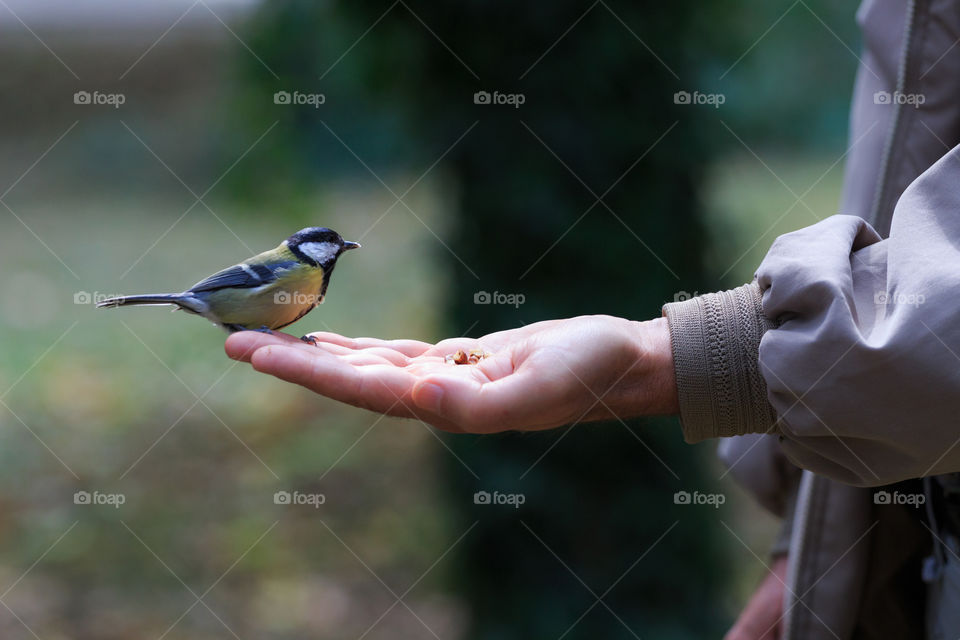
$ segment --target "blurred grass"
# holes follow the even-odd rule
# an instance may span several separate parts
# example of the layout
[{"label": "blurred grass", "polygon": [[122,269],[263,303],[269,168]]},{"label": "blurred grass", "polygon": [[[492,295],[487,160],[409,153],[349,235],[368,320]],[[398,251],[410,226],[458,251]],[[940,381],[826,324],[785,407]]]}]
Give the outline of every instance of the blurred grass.
[{"label": "blurred grass", "polygon": [[[389,593],[339,541],[338,536],[398,593],[411,584],[461,532],[448,531],[434,485],[433,460],[441,446],[422,426],[351,409],[232,363],[221,352],[225,334],[202,319],[157,308],[97,310],[88,302],[75,304],[74,295],[180,290],[214,270],[237,261],[274,244],[307,222],[332,226],[350,239],[362,236],[393,199],[342,185],[313,202],[309,216],[285,212],[240,212],[222,203],[210,203],[242,242],[199,205],[149,250],[191,202],[172,197],[46,202],[22,198],[15,210],[80,279],[76,278],[11,216],[0,222],[4,243],[0,305],[5,330],[0,335],[0,390],[13,386],[2,400],[18,417],[0,409],[0,482],[9,489],[0,497],[6,517],[0,523],[0,557],[15,564],[0,569],[11,581],[76,521],[76,526],[8,596],[8,603],[43,637],[61,637],[70,628],[80,637],[119,638],[161,633],[193,600],[172,572],[201,594],[276,521],[276,527],[238,564],[210,598],[238,633],[260,637],[273,633],[317,634],[332,638],[355,637],[393,601]],[[295,333],[323,329],[355,335],[436,339],[438,301],[444,282],[430,233],[401,207],[396,207],[363,237],[364,248],[339,264],[324,305],[290,329]],[[457,628],[460,609],[437,592],[442,565],[407,600],[437,631]],[[167,638],[222,637],[224,629],[199,606]],[[399,607],[368,637],[408,637],[424,629]],[[325,493],[327,502],[320,510],[273,504],[277,490]],[[435,191],[421,189],[407,201],[429,225],[441,228]],[[128,501],[121,507],[74,505],[74,491],[122,492]],[[126,526],[172,568],[170,573]],[[69,587],[72,582],[98,586],[92,591]],[[109,608],[90,606],[99,596]],[[272,608],[284,599],[282,616]],[[4,622],[20,636],[17,622]]]},{"label": "blurred grass", "polygon": [[[365,245],[338,265],[325,304],[289,329],[296,333],[327,329],[353,335],[437,339],[441,297],[447,285],[439,243],[401,204],[377,221],[395,201],[372,179],[354,183],[317,172],[314,192],[284,190],[263,210],[225,197],[230,191],[221,182],[206,198],[185,214],[195,199],[236,162],[263,152],[266,146],[225,134],[235,41],[215,18],[199,7],[117,83],[160,33],[148,29],[39,32],[82,79],[77,82],[28,32],[0,27],[0,51],[19,65],[0,80],[6,100],[0,106],[0,179],[10,211],[0,207],[0,502],[0,588],[11,611],[0,607],[0,637],[32,637],[21,621],[40,637],[110,640],[140,637],[191,638],[358,638],[412,585],[462,533],[447,522],[436,466],[446,450],[424,426],[351,409],[235,364],[223,355],[224,333],[201,319],[159,308],[97,310],[89,302],[75,305],[75,296],[182,290],[210,273],[272,246],[305,225],[326,225]],[[395,605],[366,638],[414,638],[427,633],[417,616],[444,638],[461,637],[466,608],[445,594],[447,562],[439,562],[404,599],[415,613]],[[438,185],[425,181],[404,199],[431,228],[443,235],[445,198]],[[128,99],[121,111],[74,106],[72,94],[79,89],[122,90]],[[124,494],[122,507],[75,505],[77,490]],[[325,494],[323,507],[275,505],[275,491]],[[382,173],[389,185],[410,184],[415,177]],[[175,621],[213,584],[206,600]]]}]

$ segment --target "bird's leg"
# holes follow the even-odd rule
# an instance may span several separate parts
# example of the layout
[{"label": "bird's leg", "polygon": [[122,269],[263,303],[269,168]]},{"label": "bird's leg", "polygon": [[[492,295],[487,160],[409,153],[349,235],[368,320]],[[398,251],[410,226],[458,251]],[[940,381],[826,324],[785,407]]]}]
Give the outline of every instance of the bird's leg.
[{"label": "bird's leg", "polygon": [[309,335],[305,335],[300,338],[300,340],[306,343],[314,346],[318,346],[319,341],[316,337]]},{"label": "bird's leg", "polygon": [[256,329],[250,329],[245,326],[237,324],[228,324],[230,323],[222,325],[228,332],[233,333],[243,331],[254,331],[267,334],[272,336],[273,332],[268,326],[264,325]]}]

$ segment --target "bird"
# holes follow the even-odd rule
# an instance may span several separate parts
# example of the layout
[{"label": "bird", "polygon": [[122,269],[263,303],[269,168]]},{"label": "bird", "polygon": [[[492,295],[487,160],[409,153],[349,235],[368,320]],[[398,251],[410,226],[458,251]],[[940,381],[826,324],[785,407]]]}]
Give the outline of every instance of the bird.
[{"label": "bird", "polygon": [[[307,227],[291,235],[275,248],[256,255],[242,262],[212,274],[181,293],[148,294],[112,297],[97,303],[98,309],[137,305],[172,305],[189,313],[201,316],[230,333],[247,330],[270,333],[296,322],[323,301],[338,259],[345,251],[361,248],[359,243],[344,240],[337,232],[325,227]],[[317,343],[311,336],[303,336],[302,341]]]}]

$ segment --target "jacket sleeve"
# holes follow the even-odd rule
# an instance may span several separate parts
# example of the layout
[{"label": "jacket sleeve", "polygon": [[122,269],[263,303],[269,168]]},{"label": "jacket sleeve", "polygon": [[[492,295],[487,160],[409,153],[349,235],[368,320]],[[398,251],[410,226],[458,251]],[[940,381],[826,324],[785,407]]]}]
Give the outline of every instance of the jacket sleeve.
[{"label": "jacket sleeve", "polygon": [[797,465],[845,483],[866,486],[886,484],[908,478],[960,471],[960,146],[947,154],[908,186],[895,207],[889,238],[883,240],[862,218],[839,215],[777,239],[756,273],[754,282],[734,290],[664,306],[670,327],[685,439],[692,442],[711,437],[770,432],[781,435],[783,451]]}]

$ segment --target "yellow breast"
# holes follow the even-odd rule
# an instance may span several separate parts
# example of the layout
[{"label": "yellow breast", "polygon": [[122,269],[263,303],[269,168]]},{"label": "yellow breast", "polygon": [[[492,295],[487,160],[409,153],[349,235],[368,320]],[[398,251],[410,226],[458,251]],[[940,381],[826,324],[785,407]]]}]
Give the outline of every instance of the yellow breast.
[{"label": "yellow breast", "polygon": [[[251,329],[266,327],[270,329],[280,329],[294,322],[322,302],[321,292],[323,287],[324,269],[297,262],[293,267],[277,274],[278,280],[262,286],[248,289],[227,289],[212,293],[207,299],[211,311],[222,323],[242,326]],[[295,260],[291,252],[290,257]]]}]

